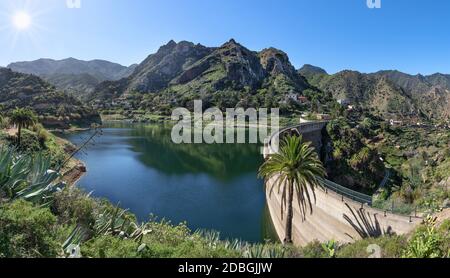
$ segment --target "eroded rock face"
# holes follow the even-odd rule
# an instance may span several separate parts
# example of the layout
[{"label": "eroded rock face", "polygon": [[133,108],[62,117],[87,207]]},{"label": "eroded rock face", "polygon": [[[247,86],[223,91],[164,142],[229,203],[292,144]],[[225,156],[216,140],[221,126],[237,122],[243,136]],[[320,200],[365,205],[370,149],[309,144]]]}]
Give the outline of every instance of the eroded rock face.
[{"label": "eroded rock face", "polygon": [[177,44],[176,42],[171,41],[159,49],[157,53],[151,55],[139,65],[129,79],[128,91],[150,92],[159,90],[168,86],[171,81],[191,65],[212,52],[212,49],[198,44],[197,46],[190,42],[183,41]]},{"label": "eroded rock face", "polygon": [[225,66],[227,78],[239,87],[248,86],[254,88],[264,79],[266,75],[256,53],[251,51],[231,39],[229,42],[225,44],[215,52],[215,55],[220,56],[220,62]]},{"label": "eroded rock face", "polygon": [[151,55],[137,67],[135,71],[128,79],[126,91],[153,92],[166,88],[172,85],[183,85],[188,84],[194,89],[201,89],[205,84],[215,90],[230,89],[241,89],[247,87],[254,89],[260,86],[263,81],[271,76],[284,75],[295,85],[300,84],[300,88],[305,82],[300,76],[290,62],[287,54],[274,48],[266,49],[259,53],[249,50],[232,39],[218,48],[205,47],[199,44],[183,41],[178,43],[171,41],[159,49],[155,54]]},{"label": "eroded rock face", "polygon": [[[304,90],[311,87],[310,86],[304,77],[300,75],[291,63],[287,54],[280,50],[273,48],[263,49],[259,54],[260,62],[269,77],[275,85],[277,87],[288,87],[292,88],[290,92],[300,93]],[[280,82],[287,84],[284,86],[280,86]]]},{"label": "eroded rock face", "polygon": [[286,53],[280,50],[273,48],[263,49],[259,55],[261,63],[263,67],[269,74],[273,75],[284,74],[290,77],[294,77],[297,73],[295,69],[290,62],[288,57]]},{"label": "eroded rock face", "polygon": [[190,82],[204,83],[209,82],[215,89],[219,90],[227,87],[231,87],[237,89],[243,88],[247,86],[253,88],[257,87],[266,75],[264,70],[260,63],[256,53],[251,51],[239,44],[231,40],[215,50],[210,54],[199,61],[190,67],[176,79],[171,83],[176,84],[186,84]]},{"label": "eroded rock face", "polygon": [[[165,45],[139,65],[129,78],[120,81],[100,84],[97,89],[94,100],[109,100],[130,92],[153,93],[168,92],[177,96],[168,102],[173,102],[186,96],[190,98],[194,95],[204,98],[217,98],[214,94],[218,92],[224,93],[228,96],[223,98],[227,101],[235,101],[231,94],[246,92],[256,93],[260,88],[278,94],[282,100],[284,95],[293,92],[301,94],[305,89],[312,88],[308,83],[295,69],[290,62],[285,52],[272,48],[266,49],[261,52],[251,51],[232,39],[219,47],[213,48],[187,42],[177,42],[171,41]],[[227,105],[235,106],[235,102]]]}]

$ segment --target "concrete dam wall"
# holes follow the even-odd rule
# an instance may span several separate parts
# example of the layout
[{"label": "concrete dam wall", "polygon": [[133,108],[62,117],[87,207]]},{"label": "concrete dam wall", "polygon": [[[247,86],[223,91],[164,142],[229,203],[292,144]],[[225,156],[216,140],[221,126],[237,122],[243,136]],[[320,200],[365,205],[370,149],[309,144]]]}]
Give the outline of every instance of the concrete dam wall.
[{"label": "concrete dam wall", "polygon": [[[293,205],[294,214],[293,223],[293,240],[296,245],[303,246],[315,241],[325,242],[331,240],[336,240],[342,243],[347,243],[368,237],[375,237],[387,234],[405,234],[413,230],[422,222],[421,218],[410,216],[397,215],[370,207],[371,203],[371,197],[348,189],[325,179],[323,189],[315,189],[316,202],[313,206],[313,211],[303,218],[295,194]],[[311,141],[318,151],[322,147],[322,131],[327,122],[318,123],[307,123],[285,129],[274,135],[266,144],[264,154],[266,158],[276,151],[276,142],[286,134],[301,134],[305,140]],[[284,241],[286,217],[286,211],[281,212],[281,196],[277,190],[269,191],[275,179],[266,181],[266,198],[273,224],[280,240]]]}]

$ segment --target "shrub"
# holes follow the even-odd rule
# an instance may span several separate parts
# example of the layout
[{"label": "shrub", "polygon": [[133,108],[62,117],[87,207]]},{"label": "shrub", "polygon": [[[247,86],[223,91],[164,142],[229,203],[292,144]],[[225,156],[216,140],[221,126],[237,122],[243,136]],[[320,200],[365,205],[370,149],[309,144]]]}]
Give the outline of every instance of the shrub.
[{"label": "shrub", "polygon": [[75,187],[69,187],[56,194],[51,208],[53,213],[58,216],[59,222],[63,224],[78,224],[90,229],[95,222],[94,210],[97,205],[94,199],[87,196],[84,192],[79,189]]},{"label": "shrub", "polygon": [[126,240],[116,237],[110,235],[106,235],[95,238],[89,241],[82,245],[81,251],[82,257],[97,258],[138,258],[142,257],[138,251],[139,245],[137,242],[130,240]]},{"label": "shrub", "polygon": [[406,237],[402,236],[390,236],[392,237],[384,236],[386,237],[375,238],[371,238],[358,241],[354,243],[343,246],[339,249],[337,253],[337,257],[344,258],[367,258],[372,255],[373,255],[372,250],[368,249],[370,245],[378,245],[381,249],[380,248],[382,258],[396,258],[401,257],[403,251],[407,241]]},{"label": "shrub", "polygon": [[143,241],[148,247],[148,251],[147,255],[157,258],[175,258],[179,257],[184,258],[209,258],[232,257],[240,257],[240,252],[225,247],[225,243],[215,239],[209,240],[198,233],[192,233],[187,226],[183,223],[179,225],[175,226],[164,220],[158,222],[154,218],[149,224],[149,229],[152,231],[144,237]]},{"label": "shrub", "polygon": [[38,152],[44,149],[44,146],[40,144],[39,138],[38,137],[36,133],[26,129],[23,129],[22,132],[21,140],[21,144],[19,147],[19,151],[29,153]]},{"label": "shrub", "polygon": [[323,247],[322,243],[321,243],[317,241],[311,243],[304,247],[300,249],[300,256],[306,258],[328,258],[329,256],[329,252],[323,248]]},{"label": "shrub", "polygon": [[56,217],[52,215],[48,209],[39,208],[34,206],[30,203],[23,201],[17,201],[13,203],[2,205],[0,208],[0,257],[17,258],[48,257],[56,257],[61,250],[61,245],[57,240],[59,231],[56,225]]},{"label": "shrub", "polygon": [[[448,256],[449,249],[444,249],[446,240],[444,235],[437,229],[436,224],[436,220],[431,217],[428,217],[423,226],[418,229],[414,234],[412,238],[409,242],[405,251],[402,257],[409,258],[440,258]],[[443,225],[444,227],[448,225]]]}]

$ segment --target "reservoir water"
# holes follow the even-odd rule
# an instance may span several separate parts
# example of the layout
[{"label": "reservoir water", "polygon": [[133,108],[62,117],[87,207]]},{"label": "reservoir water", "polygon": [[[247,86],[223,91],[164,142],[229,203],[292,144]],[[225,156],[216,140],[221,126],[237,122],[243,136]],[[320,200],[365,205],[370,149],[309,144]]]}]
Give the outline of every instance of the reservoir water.
[{"label": "reservoir water", "polygon": [[[193,231],[198,229],[219,231],[222,238],[237,238],[251,242],[260,242],[266,239],[274,239],[272,226],[265,204],[263,181],[257,178],[257,171],[263,160],[259,144],[174,144],[171,139],[171,127],[163,124],[145,124],[109,123],[104,126],[102,135],[78,157],[85,162],[89,172],[79,181],[78,186],[89,192],[93,192],[93,196],[107,199],[134,213],[140,221],[147,221],[150,215],[155,215],[160,219],[164,218],[174,224],[186,222]],[[90,136],[91,130],[65,136],[74,143],[79,145]]]}]

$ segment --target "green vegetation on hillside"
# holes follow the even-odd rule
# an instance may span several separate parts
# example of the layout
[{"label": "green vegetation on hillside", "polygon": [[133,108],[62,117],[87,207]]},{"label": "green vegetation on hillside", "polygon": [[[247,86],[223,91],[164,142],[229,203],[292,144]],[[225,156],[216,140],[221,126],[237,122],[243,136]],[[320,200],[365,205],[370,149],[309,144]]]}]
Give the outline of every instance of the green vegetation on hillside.
[{"label": "green vegetation on hillside", "polygon": [[346,118],[342,117],[332,121],[327,125],[326,148],[328,160],[326,164],[330,179],[347,187],[370,194],[375,191],[385,175],[385,167],[375,147],[370,145],[368,141],[370,137],[375,137],[376,132],[380,129],[379,123],[368,117],[363,118],[361,122],[357,123],[349,122]]},{"label": "green vegetation on hillside", "polygon": [[[151,217],[147,223],[138,223],[134,215],[101,199],[95,199],[75,187],[64,187],[57,172],[49,171],[51,162],[44,155],[27,155],[17,156],[13,150],[3,147],[2,152],[9,152],[1,154],[0,169],[0,257],[38,258],[49,257],[128,258],[260,258],[301,257],[368,257],[367,246],[372,243],[379,244],[382,248],[384,257],[448,257],[450,242],[449,223],[445,222],[439,226],[431,221],[416,231],[411,237],[384,237],[377,239],[367,239],[354,244],[342,245],[338,243],[326,244],[313,243],[303,248],[267,243],[254,245],[238,241],[221,241],[217,233],[201,231],[193,232],[188,229],[185,224],[173,225],[169,222]],[[33,177],[23,179],[23,175]]]},{"label": "green vegetation on hillside", "polygon": [[[134,111],[144,111],[155,114],[170,115],[173,109],[179,107],[185,107],[192,110],[194,100],[203,100],[204,109],[212,107],[218,107],[223,110],[227,108],[241,107],[246,108],[281,108],[282,114],[289,114],[303,112],[309,110],[314,106],[325,106],[333,100],[331,94],[322,92],[309,84],[304,77],[298,74],[290,62],[288,56],[280,50],[272,48],[265,49],[260,52],[252,51],[232,40],[217,48],[210,48],[183,41],[178,43],[172,41],[159,49],[157,53],[151,55],[137,67],[135,72],[128,78],[113,82],[104,82],[97,87],[91,99],[93,104],[103,111],[107,111],[110,115],[112,110],[120,114],[129,116]],[[306,96],[308,100],[303,103],[297,99],[301,96]]]},{"label": "green vegetation on hillside", "polygon": [[17,108],[29,108],[37,114],[41,123],[49,127],[66,129],[72,126],[89,126],[93,123],[98,123],[100,120],[98,113],[85,105],[77,99],[64,93],[56,91],[54,87],[44,81],[37,76],[17,73],[5,68],[0,68],[0,112],[7,115]]},{"label": "green vegetation on hillside", "polygon": [[394,209],[399,212],[412,213],[416,210],[421,211],[432,212],[450,205],[450,130],[429,126],[418,126],[410,125],[392,126],[382,119],[363,113],[357,113],[355,111],[330,122],[327,127],[327,134],[329,138],[326,149],[328,161],[326,165],[331,179],[343,185],[371,194],[376,193],[374,205],[384,209]]}]

